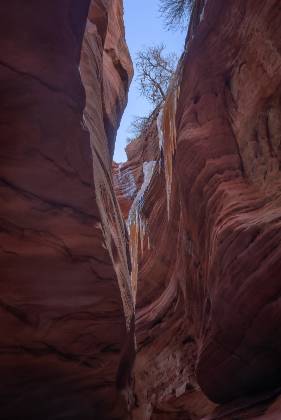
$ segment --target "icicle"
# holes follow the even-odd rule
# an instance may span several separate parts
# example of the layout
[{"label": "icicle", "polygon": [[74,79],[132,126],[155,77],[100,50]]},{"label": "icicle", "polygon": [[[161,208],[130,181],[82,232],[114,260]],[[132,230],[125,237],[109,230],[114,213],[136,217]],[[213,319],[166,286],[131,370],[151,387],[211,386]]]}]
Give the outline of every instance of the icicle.
[{"label": "icicle", "polygon": [[160,150],[163,150],[164,160],[165,179],[166,183],[167,204],[168,220],[170,213],[170,202],[172,179],[172,162],[176,147],[176,133],[175,118],[177,106],[178,94],[178,90],[177,86],[173,86],[173,87],[168,94],[165,102],[159,113],[157,120],[157,124]]},{"label": "icicle", "polygon": [[151,248],[150,239],[149,234],[148,236],[148,250],[152,249]]},{"label": "icicle", "polygon": [[202,7],[202,11],[201,11],[199,20],[200,22],[204,20],[205,7],[206,7],[207,0],[204,0],[203,3]]},{"label": "icicle", "polygon": [[164,141],[163,132],[162,126],[163,124],[163,107],[161,107],[157,118],[157,126],[158,132],[159,146],[160,152],[163,148]]}]

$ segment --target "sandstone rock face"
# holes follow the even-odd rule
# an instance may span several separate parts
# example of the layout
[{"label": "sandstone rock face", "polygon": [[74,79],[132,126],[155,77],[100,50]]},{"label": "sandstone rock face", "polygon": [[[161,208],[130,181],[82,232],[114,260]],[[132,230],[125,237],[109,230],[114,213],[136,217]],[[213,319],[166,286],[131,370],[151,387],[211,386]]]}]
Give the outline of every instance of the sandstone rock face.
[{"label": "sandstone rock face", "polygon": [[137,193],[141,186],[143,179],[143,175],[138,160],[134,166],[134,168],[131,161],[129,164],[125,163],[118,163],[120,164],[114,162],[112,167],[114,186],[115,193],[121,209],[123,215],[126,220],[128,217],[129,211],[132,205],[134,199]]},{"label": "sandstone rock face", "polygon": [[[158,138],[162,142],[161,157],[156,153],[147,160],[156,160],[157,164],[143,198],[135,224],[139,237],[136,242],[135,229],[132,239],[136,244],[137,263],[131,262],[138,268],[136,327],[138,351],[135,365],[136,419],[191,418],[247,418],[259,415],[281,417],[277,402],[271,412],[268,407],[277,395],[281,380],[280,302],[281,178],[281,102],[281,8],[278,0],[206,0],[198,0],[195,4],[185,50],[178,72],[158,121]],[[215,411],[211,401],[221,404],[236,400],[241,402]],[[139,164],[140,169],[147,159],[141,158]],[[132,158],[132,171],[136,172],[135,163]],[[125,170],[130,170],[130,157]],[[249,407],[254,404],[256,408],[252,413]],[[259,395],[252,401],[249,395]],[[140,157],[143,146],[139,144]]]},{"label": "sandstone rock face", "polygon": [[[178,134],[175,170],[178,183],[186,234],[190,237],[192,251],[188,265],[187,292],[190,297],[191,314],[198,328],[197,337],[198,350],[196,371],[199,384],[207,395],[218,403],[280,385],[280,341],[278,332],[281,307],[279,303],[280,291],[280,240],[281,236],[280,133],[281,44],[280,31],[281,13],[279,1],[238,1],[225,3],[208,1],[205,6],[204,15],[190,44],[188,58],[193,65],[184,68],[177,118]],[[214,51],[216,54],[200,54],[200,51]],[[202,308],[199,314],[198,305]]]},{"label": "sandstone rock face", "polygon": [[144,135],[127,146],[128,163],[111,165],[115,139],[132,74],[132,67],[124,36],[122,1],[118,0],[29,0],[23,8],[20,0],[12,0],[0,6],[0,124],[1,142],[0,165],[0,308],[2,333],[0,339],[0,418],[4,420],[45,420],[128,419],[141,420],[262,418],[276,420],[280,418],[281,354],[280,328],[281,152],[281,7],[278,0],[195,0],[185,49],[165,102]]},{"label": "sandstone rock face", "polygon": [[[2,420],[27,419],[93,419],[126,418],[130,370],[134,351],[132,321],[133,317],[133,306],[131,294],[125,229],[113,191],[110,166],[115,134],[126,100],[128,86],[132,75],[131,62],[125,45],[121,1],[93,1],[89,8],[89,0],[29,1],[24,5],[18,0],[2,3],[0,14],[0,91],[1,99],[0,210],[1,236],[0,259],[0,305],[2,334],[0,340],[0,416]],[[87,95],[84,121],[85,95],[79,72],[80,53],[85,24],[87,28],[84,39],[80,67]]]},{"label": "sandstone rock face", "polygon": [[115,193],[121,208],[122,213],[125,219],[128,219],[129,211],[136,196],[141,187],[144,179],[143,174],[143,163],[151,161],[159,155],[159,143],[156,127],[156,122],[155,120],[151,127],[149,127],[144,135],[135,139],[128,144],[125,149],[127,155],[128,161],[123,163],[113,163],[112,169],[113,175]]}]

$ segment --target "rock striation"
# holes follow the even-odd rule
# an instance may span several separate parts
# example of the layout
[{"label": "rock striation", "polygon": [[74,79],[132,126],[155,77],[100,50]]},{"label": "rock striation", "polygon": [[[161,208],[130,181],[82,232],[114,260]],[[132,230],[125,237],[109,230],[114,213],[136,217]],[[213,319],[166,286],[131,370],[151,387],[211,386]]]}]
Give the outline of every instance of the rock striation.
[{"label": "rock striation", "polygon": [[280,271],[281,211],[281,6],[279,0],[195,0],[184,51],[164,102],[155,112],[153,121],[143,134],[127,146],[128,161],[122,164],[112,163],[116,132],[125,106],[133,70],[125,40],[122,0],[29,0],[23,8],[21,0],[12,0],[0,6],[0,139],[0,326],[0,418],[4,420],[88,420],[254,419],[277,420],[281,417]]},{"label": "rock striation", "polygon": [[0,416],[2,420],[28,419],[126,419],[130,400],[130,371],[134,355],[133,324],[134,312],[130,281],[127,236],[117,201],[114,194],[111,173],[111,163],[116,131],[127,100],[127,91],[132,75],[132,67],[124,36],[122,1],[116,0],[69,0],[29,1],[22,7],[22,1],[13,0],[1,5],[0,18],[0,98],[1,115],[0,194],[0,309],[2,334],[0,340]]},{"label": "rock striation", "polygon": [[[131,239],[133,267],[137,267],[136,332],[138,351],[134,368],[136,400],[134,414],[135,419],[218,418],[280,418],[278,402],[269,407],[280,391],[281,375],[280,318],[281,314],[280,295],[281,186],[280,181],[281,153],[281,89],[281,10],[279,0],[240,0],[197,0],[194,5],[184,52],[166,100],[152,128],[151,144],[158,135],[160,150],[145,157],[143,151],[151,141],[145,137],[133,145],[137,150],[122,167],[124,173],[138,174],[145,162],[156,160],[155,168],[144,194],[136,223],[138,235],[132,230]],[[122,188],[118,185],[117,194],[122,208]],[[133,157],[139,155],[139,170]],[[214,403],[222,405],[216,409]]]}]

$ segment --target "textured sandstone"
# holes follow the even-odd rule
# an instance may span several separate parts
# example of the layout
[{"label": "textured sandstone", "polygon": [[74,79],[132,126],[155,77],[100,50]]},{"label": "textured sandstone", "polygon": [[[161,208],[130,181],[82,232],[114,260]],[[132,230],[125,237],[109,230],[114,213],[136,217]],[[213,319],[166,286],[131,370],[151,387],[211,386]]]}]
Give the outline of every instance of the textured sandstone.
[{"label": "textured sandstone", "polygon": [[[45,420],[128,419],[140,420],[251,419],[278,420],[281,416],[280,388],[281,382],[280,300],[281,274],[280,244],[281,236],[281,8],[279,0],[195,0],[184,53],[162,109],[144,135],[127,146],[128,163],[112,165],[115,136],[126,101],[132,73],[130,57],[125,43],[121,0],[29,0],[23,8],[20,0],[11,0],[0,7],[0,124],[1,142],[0,165],[0,307],[2,332],[0,340],[0,418],[4,420]],[[131,234],[130,247],[125,219]]]},{"label": "textured sandstone", "polygon": [[[132,72],[130,59],[125,45],[121,1],[94,1],[90,7],[80,66],[87,92],[87,105],[84,123],[82,118],[85,104],[85,96],[78,68],[83,35],[89,6],[89,0],[30,0],[23,6],[19,0],[1,3],[0,12],[0,89],[1,101],[0,212],[1,236],[0,259],[0,305],[2,334],[0,340],[0,416],[2,420],[27,419],[78,419],[126,418],[130,368],[134,352],[133,331],[128,332],[133,316],[125,229],[113,191],[110,171],[114,137],[126,100],[127,91]],[[123,400],[119,397],[119,391],[125,392]]]},{"label": "textured sandstone", "polygon": [[156,121],[146,131],[145,135],[130,142],[125,149],[127,155],[128,161],[123,163],[113,163],[113,168],[112,166],[115,193],[121,208],[124,218],[127,219],[131,207],[134,199],[140,189],[143,182],[143,163],[154,160],[159,154],[159,142],[157,132],[155,131],[156,125]]},{"label": "textured sandstone", "polygon": [[[135,365],[136,419],[162,418],[245,418],[261,415],[270,418],[280,418],[278,403],[268,408],[276,396],[281,382],[280,300],[281,274],[280,244],[281,238],[281,103],[281,6],[278,0],[242,0],[198,0],[195,4],[183,59],[172,91],[179,93],[175,115],[171,105],[166,104],[162,125],[166,138],[162,152],[160,173],[156,170],[144,197],[141,213],[146,229],[143,241],[144,249],[138,251],[138,271],[136,329],[138,352]],[[235,402],[217,409],[203,395],[217,403]],[[156,153],[148,159],[142,158],[139,163],[140,169],[144,161],[160,158]],[[176,130],[176,143],[172,142],[173,124]],[[139,156],[143,155],[144,144],[139,144]],[[198,405],[190,396],[198,395]],[[130,170],[130,156],[125,170]],[[132,168],[136,172],[135,164],[132,158]],[[261,396],[268,391],[268,397]]]}]

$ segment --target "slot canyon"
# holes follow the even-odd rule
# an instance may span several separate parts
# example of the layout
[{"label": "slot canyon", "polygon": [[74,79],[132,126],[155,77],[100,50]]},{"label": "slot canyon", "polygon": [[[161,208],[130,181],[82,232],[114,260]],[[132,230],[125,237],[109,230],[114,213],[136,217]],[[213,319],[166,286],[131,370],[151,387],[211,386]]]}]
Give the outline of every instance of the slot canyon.
[{"label": "slot canyon", "polygon": [[12,0],[1,2],[0,11],[0,237],[0,420],[237,420],[248,419],[281,420],[281,0],[194,0],[186,35],[184,48],[164,101],[154,113],[150,125],[126,147],[127,162],[113,162],[116,135],[127,101],[134,70],[126,40],[122,0]]}]

